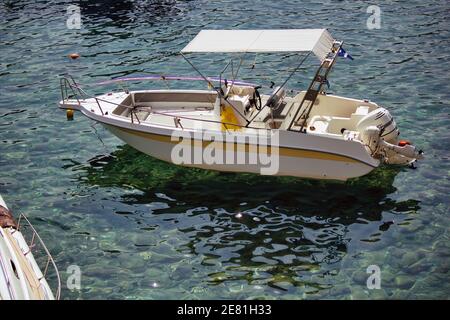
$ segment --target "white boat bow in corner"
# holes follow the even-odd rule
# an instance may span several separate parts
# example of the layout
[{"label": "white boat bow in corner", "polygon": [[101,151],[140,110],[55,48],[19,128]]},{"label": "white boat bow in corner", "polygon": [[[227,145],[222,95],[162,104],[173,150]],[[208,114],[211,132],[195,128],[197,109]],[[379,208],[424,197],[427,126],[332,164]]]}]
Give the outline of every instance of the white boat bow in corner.
[{"label": "white boat bow in corner", "polygon": [[[0,194],[0,300],[50,300],[59,299],[60,295],[60,280],[58,270],[50,254],[32,225],[26,217],[21,213],[17,223]],[[54,293],[47,282],[46,277],[50,268],[55,274],[58,285]],[[46,261],[42,272],[33,254],[36,254],[37,244],[44,255],[40,256]],[[30,232],[28,242],[26,240],[23,233],[24,229]]]},{"label": "white boat bow in corner", "polygon": [[[99,96],[91,96],[69,76],[61,79],[62,100],[58,103],[62,109],[78,110],[90,119],[99,122],[115,135],[133,147],[156,158],[177,164],[221,171],[247,172],[311,178],[344,180],[365,175],[383,163],[412,165],[423,153],[408,142],[398,140],[399,131],[394,120],[388,111],[374,102],[330,95],[325,92],[329,74],[342,50],[342,41],[335,40],[326,29],[292,29],[288,30],[202,30],[180,53],[208,85],[209,90],[151,90],[110,92]],[[229,80],[205,77],[185,56],[189,53],[268,53],[287,52],[303,54],[300,58],[300,62],[282,85],[274,89],[270,95],[259,94],[260,86],[235,81],[237,73]],[[287,96],[286,83],[311,53],[318,59],[320,64],[308,88],[294,96]],[[192,156],[174,159],[174,151],[183,139],[173,139],[177,137],[191,138]],[[277,166],[274,172],[264,171],[263,153],[277,154]],[[271,140],[268,148],[263,142]],[[206,156],[196,159],[197,154],[210,156]],[[218,154],[223,156],[224,161],[220,161]],[[171,80],[163,76],[161,80]]]}]

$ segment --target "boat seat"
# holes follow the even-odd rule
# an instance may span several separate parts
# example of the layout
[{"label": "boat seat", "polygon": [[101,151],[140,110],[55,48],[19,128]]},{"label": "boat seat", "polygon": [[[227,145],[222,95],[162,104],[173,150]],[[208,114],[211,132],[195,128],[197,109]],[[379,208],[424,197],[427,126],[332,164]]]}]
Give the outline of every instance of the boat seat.
[{"label": "boat seat", "polygon": [[274,110],[274,117],[278,119],[285,119],[291,109],[295,103],[295,101],[291,98],[286,97],[283,103],[278,109]]},{"label": "boat seat", "polygon": [[351,114],[351,118],[355,125],[364,117],[369,113],[369,106],[358,106],[355,111],[355,112]]},{"label": "boat seat", "polygon": [[233,104],[233,106],[243,114],[245,113],[246,108],[249,104],[249,96],[245,96],[233,95],[231,96],[229,96],[228,101]]},{"label": "boat seat", "polygon": [[369,112],[369,106],[360,106],[356,109],[355,113],[352,114],[356,115],[360,115],[364,116],[368,114]]},{"label": "boat seat", "polygon": [[[270,112],[270,108],[266,107],[261,110],[254,120],[256,122],[264,122],[264,120],[268,117]],[[250,114],[250,118],[254,116],[254,114]],[[259,110],[255,110],[254,113],[256,114],[258,111]]]},{"label": "boat seat", "polygon": [[350,115],[350,118],[345,117],[329,116],[325,116],[317,115],[312,118],[308,125],[307,132],[316,133],[341,134],[347,130],[351,131],[355,131],[357,123],[364,117],[369,113],[370,106],[358,106],[355,111],[355,112]]},{"label": "boat seat", "polygon": [[292,121],[293,116],[300,106],[300,102],[297,100],[292,99],[292,102],[289,106],[289,102],[288,105],[283,109],[282,113],[284,116],[284,118],[279,128],[279,129],[283,130],[287,130],[288,127],[290,123],[290,121]]},{"label": "boat seat", "polygon": [[355,125],[354,123],[353,125],[352,119],[343,117],[331,117],[328,127],[327,131],[328,133],[337,134],[341,134],[346,130],[350,130],[354,129]]},{"label": "boat seat", "polygon": [[351,118],[328,116],[315,115],[310,121],[307,128],[307,132],[314,133],[340,134],[342,134],[344,130],[352,130],[354,126]]},{"label": "boat seat", "polygon": [[358,122],[369,113],[369,106],[360,106],[356,108],[355,112],[350,115],[350,118],[342,117],[331,117],[328,128],[328,133],[338,134],[342,134],[346,130],[355,131]]},{"label": "boat seat", "polygon": [[328,128],[331,118],[332,117],[326,116],[315,115],[311,120],[307,128],[307,132],[314,133],[326,133],[328,132]]},{"label": "boat seat", "polygon": [[[245,115],[247,107],[250,103],[251,92],[255,92],[253,88],[235,86],[233,87],[228,87],[229,92],[227,92],[228,96],[227,101],[233,105],[234,109],[238,111],[240,114]],[[220,118],[221,110],[221,106],[229,106],[229,104],[223,100],[220,96],[217,96],[215,100],[213,109],[216,116]]]},{"label": "boat seat", "polygon": [[241,86],[235,85],[229,85],[225,91],[226,92],[228,97],[228,101],[230,101],[237,110],[243,114],[244,114],[247,107],[250,103],[250,99],[255,91],[256,90],[252,87]]}]

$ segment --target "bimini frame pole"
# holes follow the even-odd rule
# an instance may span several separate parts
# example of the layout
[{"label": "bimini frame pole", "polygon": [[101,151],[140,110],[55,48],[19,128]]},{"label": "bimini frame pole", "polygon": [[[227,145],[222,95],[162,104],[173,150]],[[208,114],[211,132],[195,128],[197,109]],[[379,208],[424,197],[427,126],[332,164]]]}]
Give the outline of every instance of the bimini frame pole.
[{"label": "bimini frame pole", "polygon": [[[290,123],[287,130],[294,131],[304,132],[304,127],[307,122],[307,120],[316,100],[318,95],[322,90],[323,85],[327,82],[327,77],[329,73],[334,65],[338,56],[339,51],[342,46],[343,42],[341,41],[335,41],[332,46],[331,50],[328,54],[326,59],[322,62],[316,73],[305,94],[300,104],[300,105]],[[299,120],[303,120],[298,130],[292,128],[295,124],[296,120],[298,122]],[[303,110],[299,118],[298,116],[299,112],[303,109]],[[305,108],[302,107],[305,105]]]},{"label": "bimini frame pole", "polygon": [[183,53],[180,53],[181,55],[191,66],[208,84],[208,85],[216,91],[219,97],[228,103],[236,112],[240,117],[246,121],[247,125],[250,123],[248,119],[238,110],[236,108],[231,102],[229,102],[222,92],[213,85],[210,80],[209,80],[203,75],[199,69],[195,67]]},{"label": "bimini frame pole", "polygon": [[[305,61],[309,56],[311,52],[311,51],[302,57],[302,58],[300,62],[297,66],[288,76],[281,86],[279,86],[277,90],[271,95],[274,96],[287,84],[287,83],[291,78],[298,70]],[[255,119],[256,119],[263,109],[267,107],[271,101],[270,100],[272,99],[268,99],[266,102],[254,116],[250,119],[248,125],[247,123],[247,127]],[[256,61],[256,56],[255,59]]]}]

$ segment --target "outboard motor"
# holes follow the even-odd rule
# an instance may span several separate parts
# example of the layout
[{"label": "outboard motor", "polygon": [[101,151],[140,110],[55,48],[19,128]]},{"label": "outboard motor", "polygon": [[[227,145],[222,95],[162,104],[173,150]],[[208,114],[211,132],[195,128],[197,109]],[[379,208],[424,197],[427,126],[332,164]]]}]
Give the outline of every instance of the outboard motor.
[{"label": "outboard motor", "polygon": [[423,151],[416,148],[406,141],[401,141],[397,144],[397,139],[399,135],[399,131],[393,118],[385,108],[378,108],[361,119],[356,126],[360,134],[361,141],[365,144],[367,149],[373,157],[382,158],[385,163],[392,164],[408,164],[412,165],[417,159],[423,159]]},{"label": "outboard motor", "polygon": [[390,114],[389,111],[383,108],[378,108],[368,114],[364,117],[358,122],[356,127],[358,131],[362,133],[364,130],[370,126],[377,126],[380,130],[380,138],[388,142],[396,143],[399,132],[396,123],[393,118]]},{"label": "outboard motor", "polygon": [[369,149],[372,155],[375,153],[378,147],[380,139],[380,130],[378,127],[374,126],[370,126],[366,128],[361,132],[360,133],[361,139],[364,143]]}]

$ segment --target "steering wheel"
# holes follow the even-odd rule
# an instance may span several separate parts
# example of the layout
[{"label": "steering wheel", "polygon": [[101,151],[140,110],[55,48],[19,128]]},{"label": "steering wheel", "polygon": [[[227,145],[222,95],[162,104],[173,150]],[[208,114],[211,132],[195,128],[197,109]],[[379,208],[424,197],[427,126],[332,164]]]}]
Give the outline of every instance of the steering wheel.
[{"label": "steering wheel", "polygon": [[260,90],[261,86],[256,86],[258,87],[254,87],[254,91],[252,96],[251,103],[258,111],[261,110],[262,106],[261,98],[260,94],[258,90],[259,88]]}]

